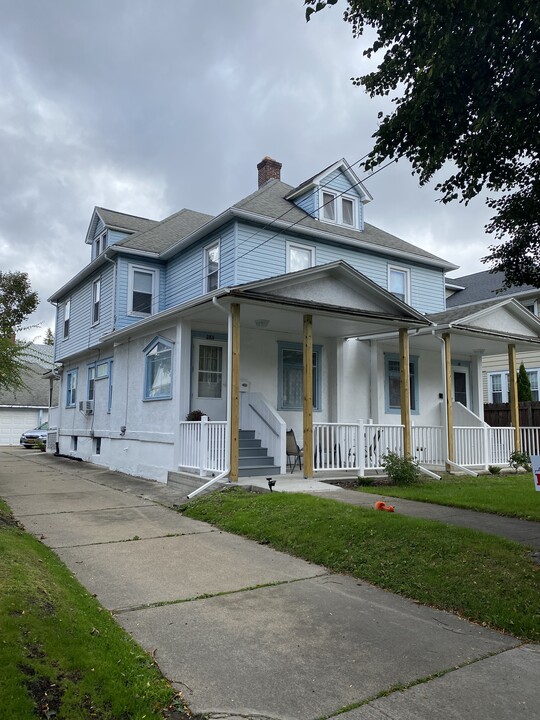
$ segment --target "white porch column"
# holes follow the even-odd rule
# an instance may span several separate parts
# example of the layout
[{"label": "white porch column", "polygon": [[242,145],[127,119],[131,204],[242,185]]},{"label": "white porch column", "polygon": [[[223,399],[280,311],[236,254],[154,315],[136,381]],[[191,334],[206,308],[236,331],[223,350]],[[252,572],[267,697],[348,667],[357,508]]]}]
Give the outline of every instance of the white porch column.
[{"label": "white porch column", "polygon": [[173,458],[174,466],[177,470],[180,463],[180,422],[184,420],[190,409],[191,365],[191,323],[185,319],[177,322],[176,333],[176,342],[173,355],[174,363],[173,376],[175,380],[173,395],[175,399],[173,415],[174,429],[174,451]]}]

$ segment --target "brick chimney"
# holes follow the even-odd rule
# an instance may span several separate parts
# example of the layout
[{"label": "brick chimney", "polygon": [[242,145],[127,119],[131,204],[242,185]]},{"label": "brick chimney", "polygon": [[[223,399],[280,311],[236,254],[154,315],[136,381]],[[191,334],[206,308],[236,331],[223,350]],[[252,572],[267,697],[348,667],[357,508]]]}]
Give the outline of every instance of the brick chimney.
[{"label": "brick chimney", "polygon": [[280,180],[280,173],[282,166],[282,164],[275,160],[267,156],[257,164],[258,174],[258,187],[261,188],[268,180],[273,179]]}]

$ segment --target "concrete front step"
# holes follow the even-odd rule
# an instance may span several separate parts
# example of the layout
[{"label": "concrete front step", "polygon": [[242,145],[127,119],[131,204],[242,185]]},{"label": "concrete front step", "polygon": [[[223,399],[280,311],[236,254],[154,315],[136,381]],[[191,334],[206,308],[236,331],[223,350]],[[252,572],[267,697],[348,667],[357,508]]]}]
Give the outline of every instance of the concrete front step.
[{"label": "concrete front step", "polygon": [[243,467],[239,467],[239,472],[238,470],[239,477],[271,477],[280,474],[281,470],[279,466],[245,466]]}]

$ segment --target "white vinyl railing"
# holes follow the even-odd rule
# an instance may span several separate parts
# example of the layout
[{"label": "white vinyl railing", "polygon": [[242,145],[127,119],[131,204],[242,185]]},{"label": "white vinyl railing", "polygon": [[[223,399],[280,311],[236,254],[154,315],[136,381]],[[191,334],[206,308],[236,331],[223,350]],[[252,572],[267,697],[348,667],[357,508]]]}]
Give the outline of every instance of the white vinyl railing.
[{"label": "white vinyl railing", "polygon": [[313,423],[315,470],[358,469],[358,453],[360,446],[360,424],[335,423]]},{"label": "white vinyl railing", "polygon": [[243,429],[254,430],[256,438],[261,440],[261,446],[267,449],[268,455],[274,457],[274,465],[279,466],[281,474],[286,473],[286,423],[273,407],[269,404],[261,393],[241,393],[240,400],[240,424]]},{"label": "white vinyl railing", "polygon": [[226,468],[226,421],[209,421],[204,415],[200,421],[181,421],[179,432],[179,467],[192,470],[197,470],[201,475],[205,475],[209,472],[224,472]]},{"label": "white vinyl railing", "polygon": [[526,452],[530,455],[540,455],[540,427],[520,427],[521,447],[522,451]]},{"label": "white vinyl railing", "polygon": [[418,461],[420,465],[444,465],[445,457],[445,449],[444,428],[441,426],[418,426],[414,425],[411,429],[411,455]]}]

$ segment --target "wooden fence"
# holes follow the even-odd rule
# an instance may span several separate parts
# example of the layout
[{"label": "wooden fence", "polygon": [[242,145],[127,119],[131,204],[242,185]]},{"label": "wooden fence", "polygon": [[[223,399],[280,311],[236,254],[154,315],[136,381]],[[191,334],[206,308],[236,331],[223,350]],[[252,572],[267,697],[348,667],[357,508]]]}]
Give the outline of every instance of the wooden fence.
[{"label": "wooden fence", "polygon": [[[511,416],[510,403],[489,403],[484,405],[484,419],[487,424],[493,427],[507,427],[511,425]],[[519,403],[519,422],[521,427],[536,427],[540,426],[540,401],[525,401]]]}]

